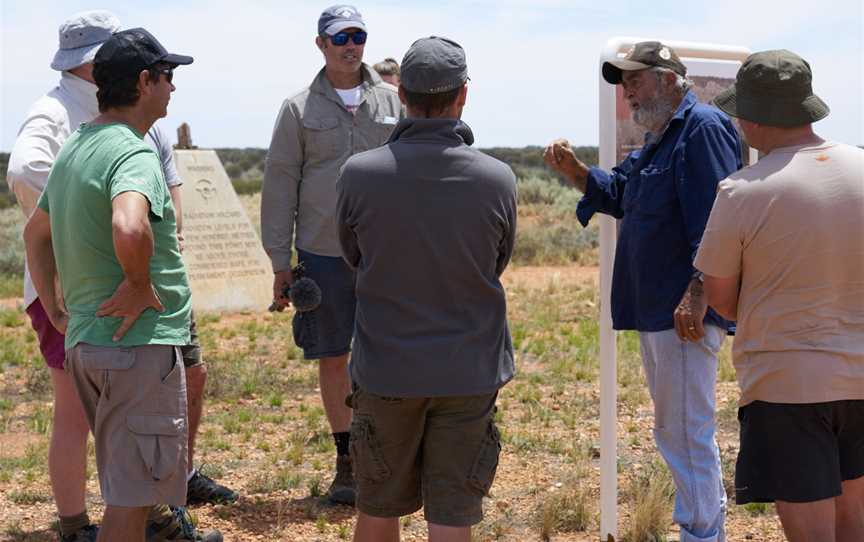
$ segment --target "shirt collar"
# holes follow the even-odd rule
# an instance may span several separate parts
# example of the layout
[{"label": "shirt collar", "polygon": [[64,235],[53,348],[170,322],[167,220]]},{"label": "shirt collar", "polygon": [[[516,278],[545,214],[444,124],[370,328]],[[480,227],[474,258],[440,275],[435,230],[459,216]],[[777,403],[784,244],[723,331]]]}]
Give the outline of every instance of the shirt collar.
[{"label": "shirt collar", "polygon": [[[339,104],[344,104],[329,81],[326,76],[326,67],[321,69],[309,87],[311,91],[323,94],[327,97]],[[365,102],[365,97],[368,90],[378,84],[383,82],[379,75],[367,64],[363,63],[361,66],[363,94],[360,103]]]},{"label": "shirt collar", "polygon": [[474,141],[473,133],[469,126],[459,119],[443,118],[405,118],[400,121],[392,132],[389,142],[393,142],[402,139],[426,139],[443,143],[472,145]]},{"label": "shirt collar", "polygon": [[99,110],[97,96],[98,87],[94,84],[89,82],[70,73],[65,71],[61,73],[60,88],[66,92],[79,106],[93,118],[99,115]]}]

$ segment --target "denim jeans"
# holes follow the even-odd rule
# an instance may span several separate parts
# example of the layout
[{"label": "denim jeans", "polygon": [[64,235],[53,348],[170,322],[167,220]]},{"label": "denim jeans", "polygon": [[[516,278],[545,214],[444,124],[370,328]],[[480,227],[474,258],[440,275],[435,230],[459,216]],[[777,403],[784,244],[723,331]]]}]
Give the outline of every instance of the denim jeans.
[{"label": "denim jeans", "polygon": [[639,332],[644,371],[654,405],[655,424],[654,433],[656,445],[672,474],[676,488],[675,507],[672,519],[681,527],[680,542],[725,542],[724,526],[726,497],[723,485],[719,453],[715,437],[715,393],[717,369],[717,355],[726,332],[717,326],[705,325],[705,338],[697,343],[681,341],[673,329],[659,332]]}]

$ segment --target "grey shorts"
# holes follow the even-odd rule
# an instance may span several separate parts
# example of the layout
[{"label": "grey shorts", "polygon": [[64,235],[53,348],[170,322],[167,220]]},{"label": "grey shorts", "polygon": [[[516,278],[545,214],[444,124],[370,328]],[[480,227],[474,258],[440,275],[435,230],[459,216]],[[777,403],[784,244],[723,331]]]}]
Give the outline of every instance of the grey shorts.
[{"label": "grey shorts", "polygon": [[341,257],[330,257],[313,254],[298,249],[298,258],[304,269],[304,274],[318,284],[322,293],[321,305],[313,311],[295,313],[292,323],[295,344],[303,350],[305,359],[312,360],[343,355],[350,351],[353,334],[356,303],[355,290],[355,273]]},{"label": "grey shorts", "polygon": [[140,507],[161,504],[184,506],[186,501],[187,443],[187,406],[184,368],[179,348],[166,345],[151,345],[131,347],[105,347],[80,343],[67,352],[66,369],[73,381],[95,439],[96,461],[102,497],[107,506]]}]

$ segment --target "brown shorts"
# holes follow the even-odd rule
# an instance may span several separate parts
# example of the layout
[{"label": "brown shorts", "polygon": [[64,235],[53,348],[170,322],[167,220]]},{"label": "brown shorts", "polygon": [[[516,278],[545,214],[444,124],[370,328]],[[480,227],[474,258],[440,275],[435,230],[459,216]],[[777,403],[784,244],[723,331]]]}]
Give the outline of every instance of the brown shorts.
[{"label": "brown shorts", "polygon": [[351,452],[357,488],[356,507],[365,514],[376,517],[396,517],[410,514],[423,507],[427,522],[448,526],[462,527],[479,523],[482,519],[482,498],[487,495],[494,479],[501,447],[499,433],[493,422],[497,392],[480,396],[427,398],[387,398],[356,390],[348,400],[354,410],[351,428]]},{"label": "brown shorts", "polygon": [[187,413],[185,373],[181,355],[177,347],[165,345],[151,345],[131,347],[105,347],[80,343],[67,352],[66,370],[71,376],[95,438],[96,461],[102,496],[107,506],[140,507],[161,504],[184,506],[186,501],[187,433]]}]

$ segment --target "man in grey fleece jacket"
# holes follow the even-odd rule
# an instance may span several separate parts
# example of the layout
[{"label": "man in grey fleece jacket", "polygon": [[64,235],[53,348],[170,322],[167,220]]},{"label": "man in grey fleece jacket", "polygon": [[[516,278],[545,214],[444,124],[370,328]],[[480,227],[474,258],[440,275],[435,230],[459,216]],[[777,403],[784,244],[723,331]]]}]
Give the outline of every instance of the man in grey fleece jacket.
[{"label": "man in grey fleece jacket", "polygon": [[351,448],[356,476],[358,519],[354,541],[398,541],[398,518],[424,507],[431,540],[470,540],[470,527],[482,519],[481,501],[493,482],[501,442],[493,420],[497,391],[514,376],[513,352],[506,316],[506,300],[500,277],[511,257],[516,229],[516,178],[508,166],[470,147],[474,139],[470,128],[459,120],[467,95],[467,71],[463,48],[448,39],[433,37],[416,41],[404,57],[400,98],[407,106],[408,118],[399,123],[386,146],[353,156],[346,164],[338,184],[337,225],[344,259],[357,271],[357,313],[351,373],[356,388],[350,399],[354,412],[351,428]]}]

